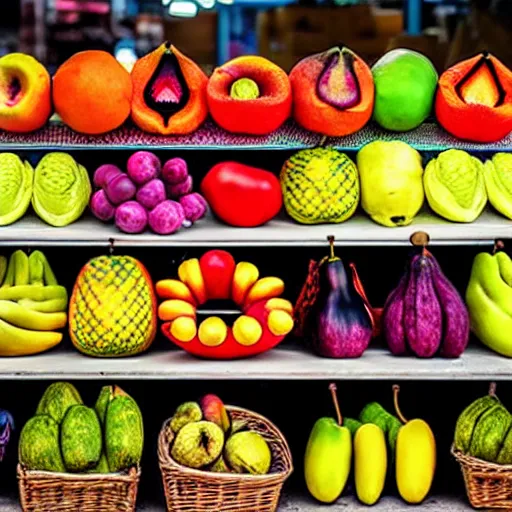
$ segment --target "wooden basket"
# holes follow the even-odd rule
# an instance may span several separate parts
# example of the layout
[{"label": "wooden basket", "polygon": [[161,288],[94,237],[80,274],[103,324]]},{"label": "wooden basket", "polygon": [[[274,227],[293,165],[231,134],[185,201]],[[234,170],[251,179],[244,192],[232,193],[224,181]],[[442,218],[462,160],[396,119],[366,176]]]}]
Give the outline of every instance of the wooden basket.
[{"label": "wooden basket", "polygon": [[170,420],[165,421],[159,436],[158,445],[159,463],[162,475],[168,512],[276,512],[283,484],[293,471],[291,453],[287,443],[280,431],[267,419],[253,412],[238,407],[226,406],[232,419],[245,421],[249,429],[260,433],[269,443],[272,453],[272,466],[269,474],[263,475],[216,473],[192,469],[179,465],[170,456],[166,429]]},{"label": "wooden basket", "polygon": [[131,468],[127,473],[97,474],[74,474],[27,470],[19,463],[17,471],[21,506],[24,512],[135,512],[138,487],[140,476],[140,468]]},{"label": "wooden basket", "polygon": [[467,496],[470,503],[474,508],[501,509],[512,510],[512,465],[502,465],[485,461],[465,454],[455,449],[452,444],[451,453],[460,464],[465,483]]}]

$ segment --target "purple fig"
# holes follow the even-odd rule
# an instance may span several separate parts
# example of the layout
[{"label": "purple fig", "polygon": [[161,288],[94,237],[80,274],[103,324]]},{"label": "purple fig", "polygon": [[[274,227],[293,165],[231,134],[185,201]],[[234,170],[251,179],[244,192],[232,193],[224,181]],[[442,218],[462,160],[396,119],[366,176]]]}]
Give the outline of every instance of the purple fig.
[{"label": "purple fig", "polygon": [[98,167],[94,174],[93,180],[95,187],[100,188],[105,188],[110,180],[114,177],[123,173],[117,166],[110,164],[105,164],[99,167]]},{"label": "purple fig", "polygon": [[114,205],[112,205],[108,199],[104,190],[100,189],[92,195],[90,203],[90,207],[93,214],[99,219],[105,222],[109,221],[114,218],[115,212],[116,210]]},{"label": "purple fig", "polygon": [[143,232],[147,226],[148,220],[148,216],[145,208],[135,201],[128,201],[118,206],[115,215],[115,224],[122,232],[135,234]]},{"label": "purple fig", "polygon": [[154,208],[149,214],[149,224],[151,228],[155,233],[163,235],[171,234],[179,230],[185,218],[184,212],[182,206],[177,202],[169,200],[166,200]]},{"label": "purple fig", "polygon": [[185,180],[181,183],[173,185],[167,185],[166,189],[168,197],[172,199],[177,199],[192,192],[193,184],[193,180],[191,176],[187,176]]},{"label": "purple fig", "polygon": [[187,164],[184,159],[178,158],[173,158],[164,163],[162,171],[162,177],[167,184],[174,185],[181,183],[185,181],[188,175],[188,168]]},{"label": "purple fig", "polygon": [[183,208],[186,219],[192,222],[195,222],[205,216],[208,210],[208,203],[200,193],[194,192],[181,197],[179,200],[179,202]]},{"label": "purple fig", "polygon": [[161,170],[161,163],[158,157],[152,153],[147,151],[138,151],[130,157],[127,163],[127,175],[138,185],[142,185],[158,177]]},{"label": "purple fig", "polygon": [[311,312],[312,324],[312,340],[315,351],[321,356],[335,358],[351,358],[360,357],[368,346],[372,337],[373,328],[371,318],[363,300],[355,288],[353,280],[354,276],[348,276],[344,265],[339,258],[331,257],[321,268],[320,273],[319,294]]},{"label": "purple fig", "polygon": [[457,358],[463,353],[469,343],[470,325],[469,314],[462,298],[456,289],[443,273],[436,259],[431,255],[433,267],[433,280],[434,286],[443,314],[443,337],[441,345],[441,356],[449,358]]},{"label": "purple fig", "polygon": [[401,279],[398,286],[390,293],[386,301],[383,309],[382,324],[383,333],[391,352],[395,355],[404,355],[407,351],[407,347],[404,328],[404,318],[405,294],[408,283],[408,272]]},{"label": "purple fig", "polygon": [[136,198],[137,201],[148,210],[151,210],[157,206],[157,205],[166,200],[166,192],[164,183],[159,179],[153,179],[144,185],[137,191]]},{"label": "purple fig", "polygon": [[136,193],[136,187],[129,177],[125,174],[121,173],[110,179],[105,189],[106,194],[110,202],[117,205],[133,199]]},{"label": "purple fig", "polygon": [[428,255],[417,255],[412,260],[409,280],[405,294],[404,327],[409,347],[417,356],[425,358],[434,356],[439,349],[442,337],[442,311],[433,284],[433,265]]}]

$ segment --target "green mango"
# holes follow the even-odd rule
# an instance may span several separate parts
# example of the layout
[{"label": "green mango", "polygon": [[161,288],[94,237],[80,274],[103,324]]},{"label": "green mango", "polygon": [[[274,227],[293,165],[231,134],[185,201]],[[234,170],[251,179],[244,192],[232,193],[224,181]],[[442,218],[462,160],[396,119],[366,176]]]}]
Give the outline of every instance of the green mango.
[{"label": "green mango", "polygon": [[97,415],[94,409],[81,405],[74,405],[68,409],[61,426],[61,447],[63,459],[66,467],[69,472],[83,472],[92,469],[98,465],[102,451],[102,435],[101,426]]},{"label": "green mango", "polygon": [[319,501],[325,503],[332,503],[340,496],[344,489],[350,472],[352,456],[352,440],[349,428],[339,425],[333,418],[323,417],[316,421],[309,438],[306,449],[304,463],[304,471],[307,488],[312,496]]},{"label": "green mango", "polygon": [[433,64],[426,56],[409,49],[395,49],[388,52],[372,66],[372,71],[375,87],[375,97],[373,117],[385,129],[401,132],[411,130],[422,124],[431,112],[438,80],[438,74]]},{"label": "green mango", "polygon": [[57,423],[51,416],[45,414],[41,414],[31,418],[24,426],[20,434],[19,449],[19,459],[20,463],[30,470],[36,470],[56,472],[65,472],[66,470],[61,454],[59,443],[59,427]]},{"label": "green mango", "polygon": [[362,423],[355,419],[347,417],[343,418],[343,426],[349,429],[350,432],[353,438],[358,430],[362,425]]},{"label": "green mango", "polygon": [[0,196],[2,199],[0,202],[0,226],[10,225],[20,219],[26,212],[31,202],[33,187],[33,178],[34,172],[31,166],[28,162],[24,162],[16,155],[12,153],[0,153]]},{"label": "green mango", "polygon": [[489,408],[493,407],[499,403],[496,397],[488,395],[476,400],[466,407],[460,415],[456,423],[454,439],[454,448],[463,452],[463,453],[467,453],[469,449],[475,428],[482,416]]},{"label": "green mango", "polygon": [[508,411],[502,405],[498,404],[489,408],[482,414],[475,427],[469,449],[469,454],[474,457],[491,462],[496,462],[501,447],[509,429],[512,423],[512,417]]},{"label": "green mango", "polygon": [[41,160],[34,171],[34,180],[32,202],[33,208],[39,217],[52,226],[61,227],[70,224],[78,219],[86,209],[91,195],[92,189],[87,170],[66,153],[55,152],[46,154]]},{"label": "green mango", "polygon": [[47,388],[38,405],[36,412],[37,415],[42,414],[46,414],[50,416],[60,425],[67,411],[71,406],[84,404],[78,391],[73,384],[64,382],[57,382],[52,384]]},{"label": "green mango", "polygon": [[102,452],[98,465],[88,471],[88,473],[105,474],[111,473],[110,472],[106,456],[104,452]]},{"label": "green mango", "polygon": [[124,394],[117,394],[110,402],[107,409],[105,420],[105,449],[109,468],[113,472],[119,472],[139,464],[142,456],[144,440],[144,433],[142,416],[139,408],[135,400],[120,390],[118,391]]},{"label": "green mango", "polygon": [[104,386],[101,390],[95,405],[95,409],[98,416],[102,424],[104,426],[107,409],[114,395],[114,386]]}]

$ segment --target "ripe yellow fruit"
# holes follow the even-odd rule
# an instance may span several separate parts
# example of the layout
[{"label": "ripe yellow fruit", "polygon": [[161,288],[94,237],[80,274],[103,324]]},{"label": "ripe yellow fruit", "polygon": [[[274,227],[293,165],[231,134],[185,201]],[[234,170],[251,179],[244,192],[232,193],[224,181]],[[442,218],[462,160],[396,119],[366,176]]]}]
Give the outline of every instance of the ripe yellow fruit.
[{"label": "ripe yellow fruit", "polygon": [[183,316],[176,319],[172,322],[171,326],[170,331],[173,337],[182,342],[189,342],[196,336],[197,330],[196,323],[194,319],[190,317]]},{"label": "ripe yellow fruit", "polygon": [[234,322],[232,330],[235,340],[242,345],[247,346],[253,345],[259,341],[262,335],[262,328],[259,322],[253,317],[242,315]]},{"label": "ripe yellow fruit", "polygon": [[206,319],[200,324],[198,334],[200,342],[207,346],[213,347],[221,345],[225,340],[227,336],[227,327],[224,321],[218,317],[213,316]]}]

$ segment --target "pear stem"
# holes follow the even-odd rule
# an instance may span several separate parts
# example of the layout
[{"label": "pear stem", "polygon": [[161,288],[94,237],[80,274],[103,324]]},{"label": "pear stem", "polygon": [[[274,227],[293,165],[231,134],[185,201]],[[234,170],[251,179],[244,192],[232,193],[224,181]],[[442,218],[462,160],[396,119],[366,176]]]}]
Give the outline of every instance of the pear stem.
[{"label": "pear stem", "polygon": [[498,252],[504,250],[505,246],[503,241],[501,240],[496,240],[494,244],[493,251],[493,255],[494,255]]},{"label": "pear stem", "polygon": [[408,422],[406,418],[403,415],[400,409],[398,401],[398,397],[400,390],[400,386],[398,385],[393,385],[394,401],[395,412],[402,423],[405,424]]},{"label": "pear stem", "polygon": [[328,238],[328,239],[330,246],[330,258],[331,260],[335,258],[334,245],[334,236],[330,235]]},{"label": "pear stem", "polygon": [[332,383],[329,385],[329,389],[331,392],[332,397],[337,416],[338,425],[342,427],[343,421],[343,417],[342,417],[336,392],[337,390],[336,384]]},{"label": "pear stem", "polygon": [[496,397],[496,382],[491,382],[489,388],[489,395],[493,397]]}]

